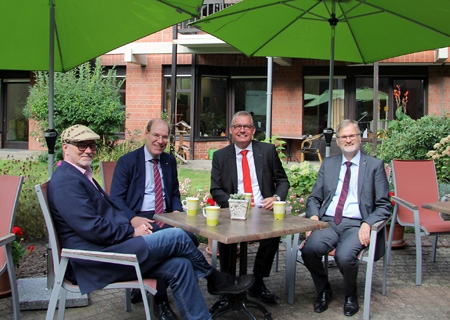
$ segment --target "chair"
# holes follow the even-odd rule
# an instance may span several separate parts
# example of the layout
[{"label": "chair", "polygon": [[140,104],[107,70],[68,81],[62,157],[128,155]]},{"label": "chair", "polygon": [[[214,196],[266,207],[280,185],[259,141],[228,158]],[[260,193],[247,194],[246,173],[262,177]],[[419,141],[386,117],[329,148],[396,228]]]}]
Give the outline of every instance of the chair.
[{"label": "chair", "polygon": [[323,160],[320,151],[321,139],[323,135],[324,134],[319,134],[312,136],[308,137],[303,141],[302,141],[300,150],[301,154],[300,162],[303,162],[305,159],[305,154],[316,154],[318,157],[321,164]]},{"label": "chair", "polygon": [[101,161],[100,164],[101,175],[103,184],[103,188],[105,192],[109,195],[110,195],[110,193],[112,182],[114,172],[117,162],[115,161]]},{"label": "chair", "polygon": [[[156,293],[156,279],[143,279],[141,273],[139,264],[136,255],[132,254],[128,254],[70,249],[65,248],[61,249],[59,243],[54,225],[53,220],[49,211],[47,196],[49,182],[40,185],[36,185],[35,188],[44,217],[48,231],[51,250],[54,267],[56,274],[55,280],[47,312],[46,320],[53,320],[57,302],[59,296],[58,315],[59,320],[64,319],[66,298],[68,292],[80,292],[78,286],[73,284],[64,278],[68,264],[70,258],[94,261],[98,261],[115,264],[133,266],[136,271],[137,280],[111,283],[102,289],[126,289],[125,294],[125,307],[126,311],[131,310],[131,289],[140,289],[142,297],[146,297],[146,291],[153,295]],[[151,315],[148,300],[143,298],[146,319],[151,319]]]},{"label": "chair", "polygon": [[13,225],[15,213],[21,189],[23,178],[20,176],[0,175],[0,201],[1,205],[0,214],[0,235],[0,246],[5,248],[0,251],[0,275],[7,271],[8,273],[11,288],[12,304],[14,312],[14,319],[20,319],[20,311],[18,290],[14,266],[12,257],[11,244],[17,237],[11,232]]},{"label": "chair", "polygon": [[[434,240],[431,255],[431,260],[435,262],[438,235],[443,234],[450,234],[450,221],[444,221],[437,212],[422,208],[423,203],[435,202],[439,201],[439,194],[437,178],[434,161],[432,160],[392,160],[392,166],[394,181],[395,196],[391,196],[395,203],[392,219],[392,225],[396,222],[403,226],[410,226],[414,228],[416,247],[416,285],[421,285],[422,281],[422,247],[421,236],[434,236]],[[393,232],[389,233],[387,257],[389,263]]]}]

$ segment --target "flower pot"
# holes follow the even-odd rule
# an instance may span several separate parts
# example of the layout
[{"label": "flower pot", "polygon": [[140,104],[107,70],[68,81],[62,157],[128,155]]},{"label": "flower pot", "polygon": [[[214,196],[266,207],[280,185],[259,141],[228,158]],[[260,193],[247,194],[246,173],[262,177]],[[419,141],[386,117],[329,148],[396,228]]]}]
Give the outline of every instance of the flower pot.
[{"label": "flower pot", "polygon": [[247,218],[248,204],[248,200],[247,200],[228,199],[229,204],[230,216],[231,219],[242,220],[246,220]]},{"label": "flower pot", "polygon": [[[394,231],[391,249],[398,249],[403,248],[406,246],[406,242],[403,238],[404,234],[404,226],[399,225],[401,224],[396,223],[394,227]],[[389,239],[389,235],[391,224],[389,224],[388,223],[386,231],[387,229],[386,237],[387,235],[387,240]]]},{"label": "flower pot", "polygon": [[11,289],[10,284],[9,275],[7,270],[6,269],[4,273],[0,275],[0,298],[2,298],[10,295],[11,293]]}]

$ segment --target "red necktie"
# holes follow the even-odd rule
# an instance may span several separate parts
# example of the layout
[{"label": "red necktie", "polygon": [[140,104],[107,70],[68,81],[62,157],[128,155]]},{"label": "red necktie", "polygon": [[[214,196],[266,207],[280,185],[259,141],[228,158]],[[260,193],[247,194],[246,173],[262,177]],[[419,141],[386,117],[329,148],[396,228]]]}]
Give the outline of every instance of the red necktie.
[{"label": "red necktie", "polygon": [[[158,167],[158,159],[153,159],[149,161],[153,163],[154,182],[155,198],[155,214],[162,214],[164,211],[164,201],[163,196],[162,183],[160,173]],[[156,223],[161,229],[164,225],[165,224],[163,222],[156,221]]]},{"label": "red necktie", "polygon": [[242,164],[243,176],[244,192],[247,193],[252,193],[252,184],[251,179],[250,170],[247,158],[246,156],[248,152],[248,150],[243,150],[240,152],[242,155]]},{"label": "red necktie", "polygon": [[338,203],[336,207],[334,219],[335,223],[338,224],[342,221],[342,217],[343,209],[348,193],[349,188],[349,184],[351,175],[351,171],[350,167],[353,163],[349,161],[345,162],[347,168],[344,179],[341,192]]}]

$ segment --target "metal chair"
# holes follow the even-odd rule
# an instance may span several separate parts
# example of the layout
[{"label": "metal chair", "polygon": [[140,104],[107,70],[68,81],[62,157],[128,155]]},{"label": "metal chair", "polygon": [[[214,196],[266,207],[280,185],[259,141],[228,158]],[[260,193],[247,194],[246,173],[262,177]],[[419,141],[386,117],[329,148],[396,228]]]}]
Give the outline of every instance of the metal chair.
[{"label": "metal chair", "polygon": [[112,182],[114,172],[117,162],[115,161],[101,161],[100,164],[101,175],[103,184],[103,188],[105,192],[109,195],[110,195],[110,193]]},{"label": "metal chair", "polygon": [[324,134],[318,134],[313,136],[308,137],[303,141],[302,141],[300,150],[301,154],[300,157],[300,162],[303,162],[305,159],[305,154],[316,154],[318,157],[321,164],[323,160],[320,151],[321,139],[323,135]]},{"label": "metal chair", "polygon": [[[434,240],[431,255],[431,260],[435,262],[438,237],[441,234],[450,234],[450,221],[444,221],[437,212],[422,208],[423,203],[435,202],[439,201],[439,194],[437,178],[434,161],[432,160],[392,160],[392,166],[394,181],[395,196],[390,197],[395,201],[394,211],[392,218],[392,225],[396,222],[403,226],[409,226],[414,227],[416,247],[416,285],[421,285],[422,281],[422,247],[421,236],[434,236]],[[393,233],[389,233],[387,257],[389,263]]]},{"label": "metal chair", "polygon": [[0,214],[0,235],[0,246],[5,248],[0,251],[0,275],[7,271],[9,278],[11,288],[12,304],[14,312],[14,319],[20,319],[20,310],[18,290],[14,266],[12,257],[11,244],[17,237],[11,232],[13,226],[15,213],[21,189],[23,178],[20,176],[0,175],[0,201],[1,205]]},{"label": "metal chair", "polygon": [[[111,263],[121,265],[127,265],[135,268],[137,280],[111,283],[102,289],[126,289],[125,294],[125,307],[126,311],[131,311],[131,289],[140,289],[142,296],[146,298],[146,291],[153,295],[156,293],[156,279],[143,279],[141,273],[139,263],[135,254],[130,254],[68,249],[64,248],[60,249],[58,238],[48,206],[47,193],[49,181],[40,185],[36,185],[35,188],[45,220],[48,231],[53,263],[56,274],[55,280],[47,312],[46,320],[53,320],[57,302],[59,296],[58,315],[59,320],[64,319],[66,298],[68,292],[80,292],[78,286],[73,284],[64,278],[68,264],[70,258]],[[148,301],[144,298],[143,301],[146,317],[146,319],[151,319],[151,314]]]}]

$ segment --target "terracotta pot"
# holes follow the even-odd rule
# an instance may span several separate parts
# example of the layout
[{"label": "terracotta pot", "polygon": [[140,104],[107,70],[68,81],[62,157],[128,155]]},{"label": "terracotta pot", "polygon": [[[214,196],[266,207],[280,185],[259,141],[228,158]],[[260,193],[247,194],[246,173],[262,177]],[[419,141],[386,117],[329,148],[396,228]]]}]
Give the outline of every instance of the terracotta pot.
[{"label": "terracotta pot", "polygon": [[0,275],[0,298],[2,298],[10,295],[11,293],[11,289],[10,284],[8,271],[6,269],[4,273]]},{"label": "terracotta pot", "polygon": [[[406,242],[403,238],[404,234],[404,228],[406,227],[399,225],[401,224],[396,223],[394,227],[394,231],[391,249],[398,249],[403,248],[406,246]],[[386,235],[388,241],[391,224],[387,224],[387,231]]]}]

